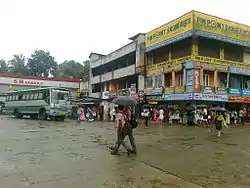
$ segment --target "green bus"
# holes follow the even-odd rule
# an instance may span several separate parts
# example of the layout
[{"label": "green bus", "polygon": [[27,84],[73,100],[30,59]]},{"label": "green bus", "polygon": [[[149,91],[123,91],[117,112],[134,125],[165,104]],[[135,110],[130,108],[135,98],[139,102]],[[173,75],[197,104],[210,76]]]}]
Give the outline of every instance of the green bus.
[{"label": "green bus", "polygon": [[5,105],[5,110],[7,114],[13,114],[17,118],[21,118],[24,116],[29,116],[33,119],[41,119],[46,120],[48,119],[64,121],[65,117],[71,112],[72,107],[70,99],[71,99],[70,90],[63,88],[36,88],[34,89],[30,89],[20,90],[14,91],[7,93]]}]

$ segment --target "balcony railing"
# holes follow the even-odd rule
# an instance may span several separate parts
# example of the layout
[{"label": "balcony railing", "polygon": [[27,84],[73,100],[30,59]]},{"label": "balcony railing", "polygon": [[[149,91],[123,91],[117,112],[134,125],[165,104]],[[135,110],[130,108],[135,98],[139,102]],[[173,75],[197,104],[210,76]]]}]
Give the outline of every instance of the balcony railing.
[{"label": "balcony railing", "polygon": [[135,74],[135,65],[131,65],[120,69],[118,69],[114,71],[114,75],[113,79],[117,79],[123,77],[124,77]]},{"label": "balcony railing", "polygon": [[113,79],[113,72],[107,72],[109,73],[102,74],[101,77],[101,82],[103,82],[108,81]]},{"label": "balcony railing", "polygon": [[94,77],[93,76],[90,80],[92,85],[93,84],[100,83],[101,81],[101,76],[99,75]]}]

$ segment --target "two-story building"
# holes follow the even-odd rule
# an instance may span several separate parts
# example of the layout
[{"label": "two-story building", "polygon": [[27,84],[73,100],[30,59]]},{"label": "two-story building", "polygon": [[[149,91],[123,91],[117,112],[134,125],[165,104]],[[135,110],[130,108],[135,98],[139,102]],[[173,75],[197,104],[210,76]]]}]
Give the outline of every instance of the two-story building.
[{"label": "two-story building", "polygon": [[180,107],[184,107],[191,104],[207,104],[208,106],[220,104],[229,108],[241,108],[242,104],[250,103],[250,27],[245,25],[223,19],[196,11],[192,11],[164,25],[149,32],[145,36],[145,56],[146,66],[145,93],[149,103],[157,100],[157,102],[171,105],[176,104]]},{"label": "two-story building", "polygon": [[90,97],[101,98],[103,101],[101,105],[104,106],[104,112],[107,116],[108,110],[112,105],[110,102],[115,96],[120,95],[129,95],[137,97],[137,90],[144,90],[144,72],[143,68],[145,67],[144,62],[144,42],[145,34],[138,34],[130,38],[131,42],[126,45],[107,55],[103,55],[95,53],[90,53],[90,68],[89,95]]}]

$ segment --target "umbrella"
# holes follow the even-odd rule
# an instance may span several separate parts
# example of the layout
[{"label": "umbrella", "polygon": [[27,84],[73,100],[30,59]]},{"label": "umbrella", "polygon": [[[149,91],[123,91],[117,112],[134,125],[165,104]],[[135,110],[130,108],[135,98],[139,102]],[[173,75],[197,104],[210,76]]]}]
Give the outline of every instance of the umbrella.
[{"label": "umbrella", "polygon": [[208,106],[206,105],[198,105],[195,107],[200,108],[206,108]]},{"label": "umbrella", "polygon": [[209,109],[209,111],[213,111],[224,112],[226,111],[226,109],[218,106],[217,107],[213,107]]},{"label": "umbrella", "polygon": [[137,104],[138,103],[136,99],[132,97],[126,96],[119,96],[112,100],[112,103],[115,103],[117,105],[129,106],[133,106]]}]

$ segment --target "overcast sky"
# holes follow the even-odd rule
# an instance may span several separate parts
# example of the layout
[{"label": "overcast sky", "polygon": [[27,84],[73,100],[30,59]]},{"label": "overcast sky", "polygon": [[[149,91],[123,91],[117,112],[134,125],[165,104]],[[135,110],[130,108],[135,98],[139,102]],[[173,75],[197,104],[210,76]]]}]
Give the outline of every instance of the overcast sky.
[{"label": "overcast sky", "polygon": [[128,38],[140,32],[147,32],[176,18],[192,10],[200,11],[242,23],[250,25],[250,0],[244,0],[231,1],[225,0],[208,0],[206,1],[198,0],[110,0],[0,0],[0,22],[1,26],[0,33],[0,58],[8,60],[11,59],[13,54],[22,53],[27,57],[36,49],[49,50],[59,63],[65,60],[74,60],[81,61],[86,60],[91,52],[107,54],[124,45],[129,42]]}]

